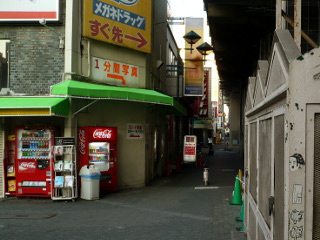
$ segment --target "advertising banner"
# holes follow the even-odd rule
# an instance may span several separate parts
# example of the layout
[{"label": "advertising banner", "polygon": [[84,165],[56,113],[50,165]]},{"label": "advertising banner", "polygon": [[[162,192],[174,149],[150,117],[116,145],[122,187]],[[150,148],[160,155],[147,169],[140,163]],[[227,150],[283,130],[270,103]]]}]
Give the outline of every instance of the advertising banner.
[{"label": "advertising banner", "polygon": [[184,162],[195,162],[197,157],[197,152],[196,147],[197,149],[197,137],[194,135],[188,135],[184,136],[184,141],[183,158]]},{"label": "advertising banner", "polygon": [[133,49],[143,52],[150,53],[151,51],[151,0],[88,0],[84,1],[83,24],[83,35],[90,38]]},{"label": "advertising banner", "polygon": [[[201,38],[197,43],[192,45],[193,51],[186,50],[185,55],[186,60],[185,63],[185,87],[184,96],[203,96],[203,68],[204,62],[202,61],[203,57],[195,48],[201,44],[202,44]],[[192,30],[198,34],[199,36],[203,36],[203,18],[186,18],[186,34]],[[189,44],[186,42],[186,48],[190,48]]]}]

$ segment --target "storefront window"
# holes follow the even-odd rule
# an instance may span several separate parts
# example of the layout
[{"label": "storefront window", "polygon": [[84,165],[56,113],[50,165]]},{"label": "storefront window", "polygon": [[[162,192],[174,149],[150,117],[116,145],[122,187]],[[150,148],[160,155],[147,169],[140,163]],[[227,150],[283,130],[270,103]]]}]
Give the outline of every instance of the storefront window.
[{"label": "storefront window", "polygon": [[8,40],[0,39],[0,89],[3,88],[8,88],[9,86],[9,80],[8,82],[9,74],[9,48],[10,40]]}]

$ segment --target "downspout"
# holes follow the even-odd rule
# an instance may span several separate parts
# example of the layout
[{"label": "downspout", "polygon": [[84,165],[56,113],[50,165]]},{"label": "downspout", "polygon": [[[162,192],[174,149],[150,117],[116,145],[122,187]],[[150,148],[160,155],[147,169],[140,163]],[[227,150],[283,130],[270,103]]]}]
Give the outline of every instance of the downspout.
[{"label": "downspout", "polygon": [[88,38],[87,40],[88,41],[87,44],[87,51],[88,55],[87,64],[87,75],[84,77],[90,78],[91,76],[91,42]]}]

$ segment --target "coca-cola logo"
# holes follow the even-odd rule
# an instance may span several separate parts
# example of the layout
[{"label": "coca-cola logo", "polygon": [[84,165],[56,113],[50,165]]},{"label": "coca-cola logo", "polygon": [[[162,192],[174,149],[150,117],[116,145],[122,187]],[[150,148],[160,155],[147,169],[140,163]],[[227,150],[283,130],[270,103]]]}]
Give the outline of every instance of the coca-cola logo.
[{"label": "coca-cola logo", "polygon": [[98,139],[104,138],[108,138],[108,139],[112,137],[112,130],[108,129],[96,129],[93,134],[93,138],[100,138]]},{"label": "coca-cola logo", "polygon": [[35,162],[20,162],[19,167],[19,171],[27,171],[31,169],[33,170],[36,169],[36,165]]},{"label": "coca-cola logo", "polygon": [[79,130],[79,150],[81,154],[85,154],[86,153],[85,148],[85,146],[86,134],[84,130]]}]

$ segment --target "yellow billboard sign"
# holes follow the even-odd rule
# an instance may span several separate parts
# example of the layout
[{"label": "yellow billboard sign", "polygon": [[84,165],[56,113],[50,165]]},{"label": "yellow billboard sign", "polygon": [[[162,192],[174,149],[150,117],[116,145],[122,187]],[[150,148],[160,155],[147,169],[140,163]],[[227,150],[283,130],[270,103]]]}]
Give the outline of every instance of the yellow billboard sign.
[{"label": "yellow billboard sign", "polygon": [[83,23],[83,35],[90,38],[129,48],[148,53],[151,52],[151,1],[149,0],[84,0]]},{"label": "yellow billboard sign", "polygon": [[[203,41],[200,41],[191,46],[195,49],[193,51],[186,51],[185,58],[186,56],[185,69],[185,79],[184,92],[184,96],[203,96],[203,89],[204,71],[203,67],[204,63],[203,60],[203,56],[195,48],[200,45]],[[203,18],[186,18],[186,24],[185,29],[186,33],[190,32],[191,30],[195,32],[200,36],[203,36],[204,31],[203,30]],[[186,47],[191,47],[187,44],[186,42]]]}]

